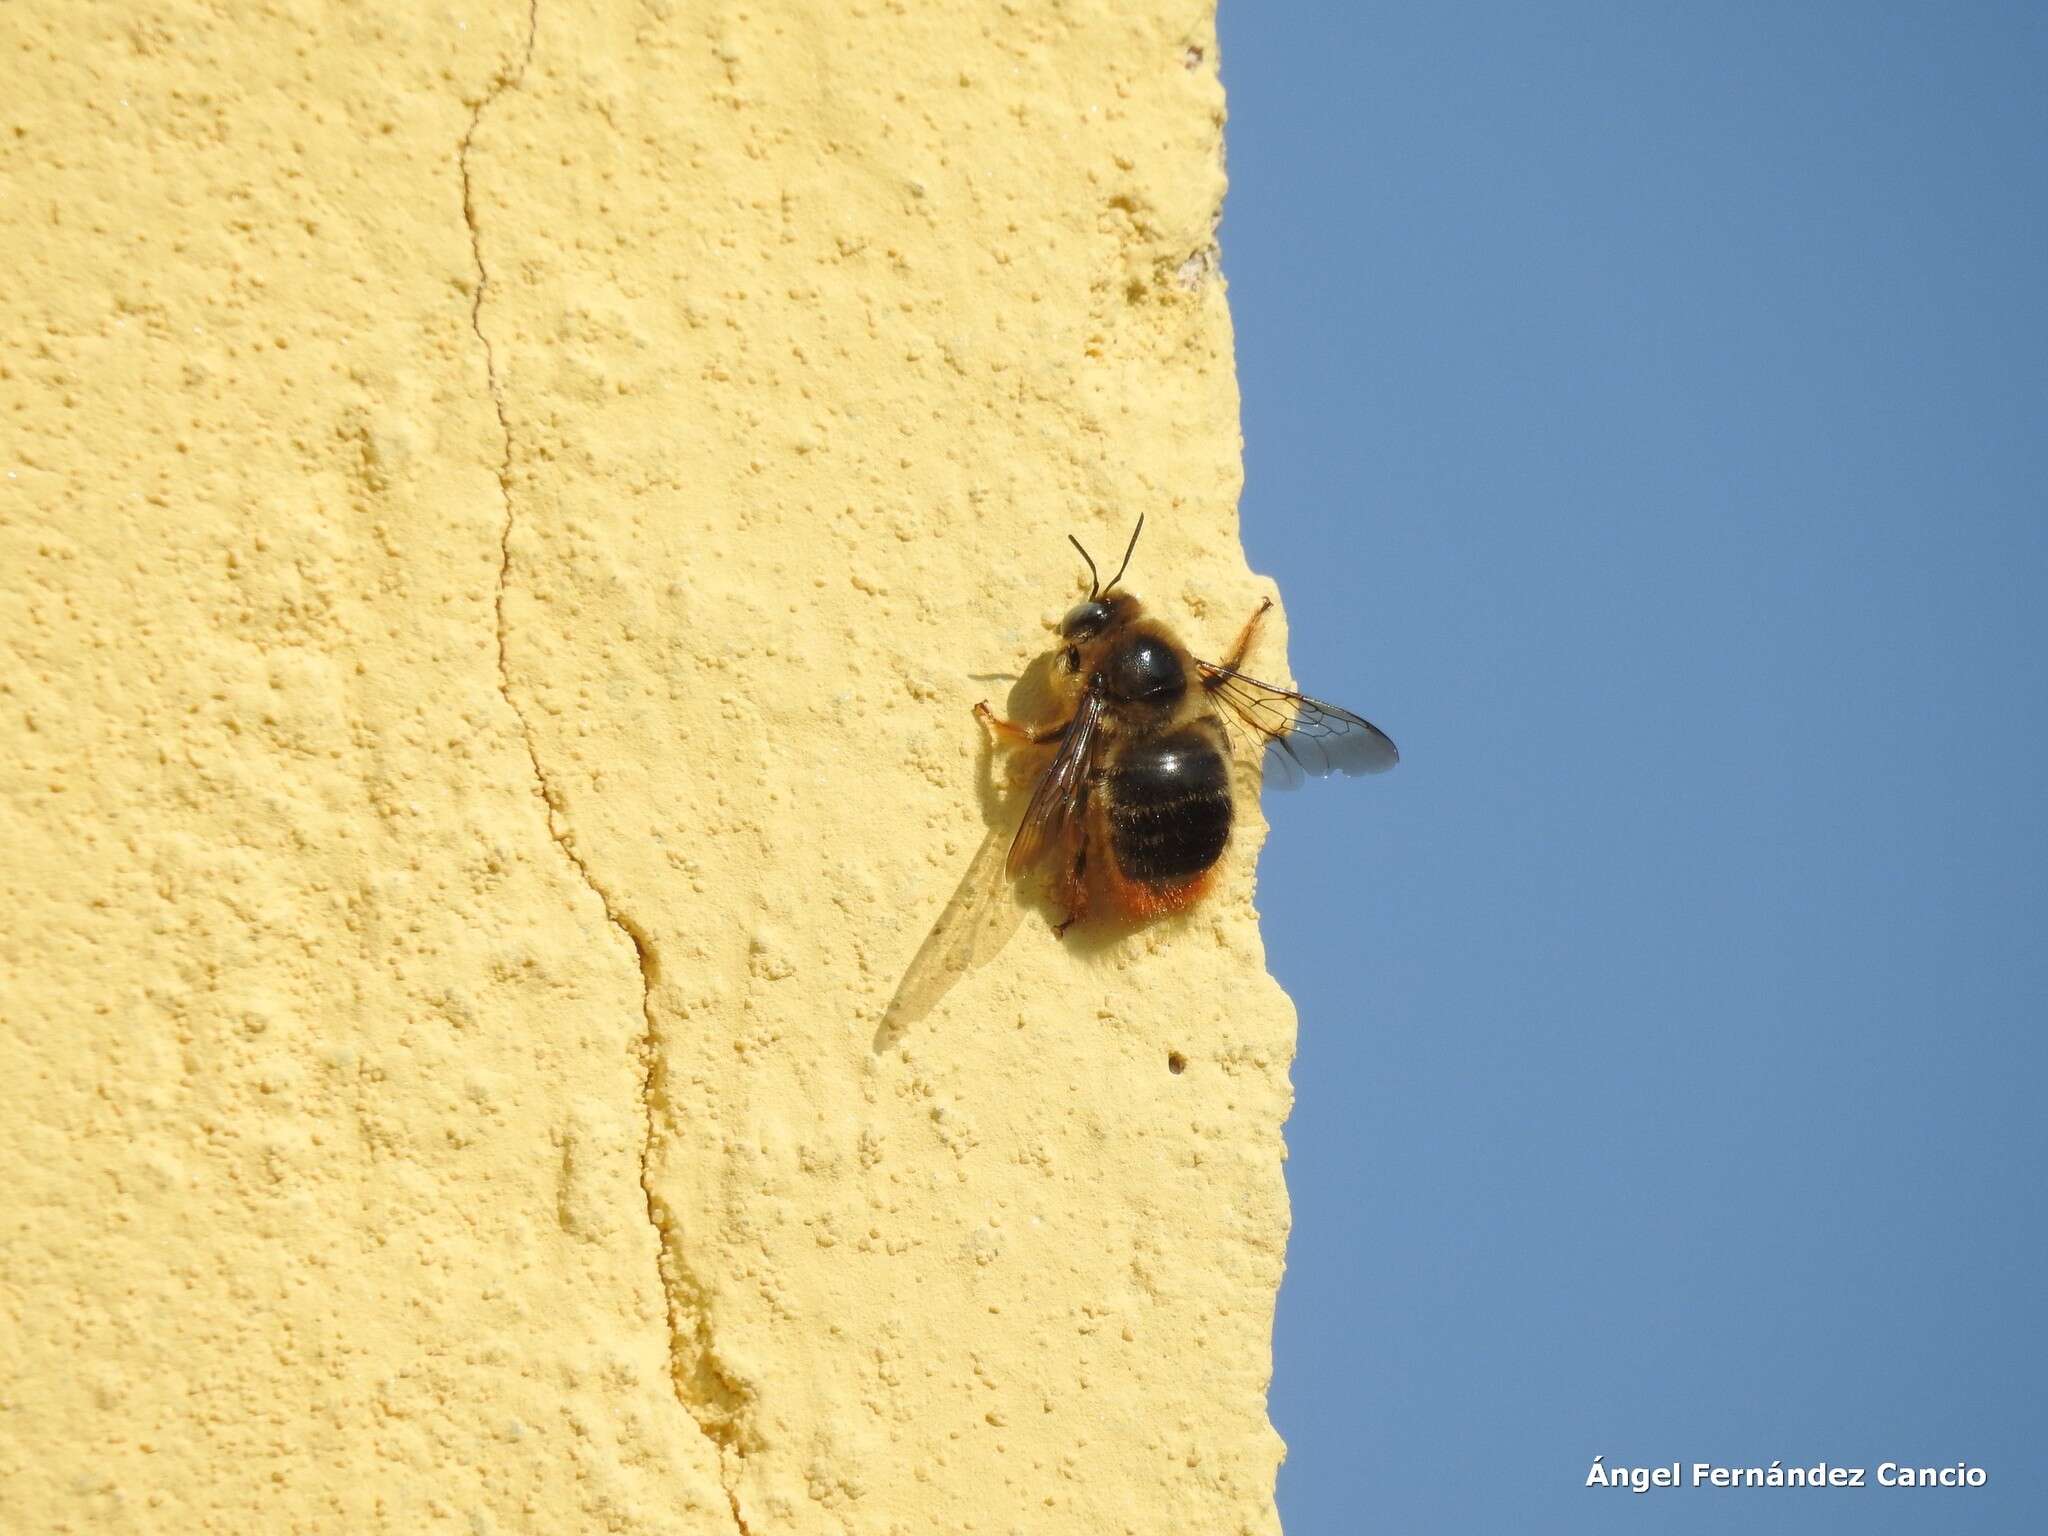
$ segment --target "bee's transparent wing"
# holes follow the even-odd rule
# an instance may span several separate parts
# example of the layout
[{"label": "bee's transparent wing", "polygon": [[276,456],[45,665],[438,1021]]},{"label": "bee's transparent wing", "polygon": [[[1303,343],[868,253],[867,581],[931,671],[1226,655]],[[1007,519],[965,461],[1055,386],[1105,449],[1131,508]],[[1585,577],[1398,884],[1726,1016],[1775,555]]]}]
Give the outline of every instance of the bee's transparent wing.
[{"label": "bee's transparent wing", "polygon": [[1363,717],[1295,691],[1256,680],[1227,667],[1196,660],[1204,689],[1228,707],[1228,714],[1250,730],[1257,745],[1263,747],[1266,780],[1283,789],[1299,788],[1305,777],[1325,777],[1337,772],[1348,776],[1384,772],[1399,763],[1399,753],[1391,739]]},{"label": "bee's transparent wing", "polygon": [[1093,754],[1094,741],[1103,706],[1103,695],[1092,691],[1086,695],[1065,732],[1058,751],[1036,787],[1008,853],[1005,868],[1011,879],[1021,874],[1061,841],[1069,822],[1081,807]]},{"label": "bee's transparent wing", "polygon": [[1100,694],[1089,693],[1062,737],[1058,750],[1039,780],[1006,853],[999,829],[991,829],[907,970],[885,1011],[873,1045],[878,1052],[893,1042],[904,1028],[925,1016],[963,977],[999,952],[1021,922],[1022,910],[1010,892],[1010,882],[1063,839],[1082,804],[1103,705]]},{"label": "bee's transparent wing", "polygon": [[1022,922],[1023,910],[1013,898],[1004,869],[1005,844],[1000,826],[989,830],[949,900],[913,958],[884,1013],[873,1043],[877,1052],[888,1047],[904,1029],[929,1013],[963,978],[998,954]]}]

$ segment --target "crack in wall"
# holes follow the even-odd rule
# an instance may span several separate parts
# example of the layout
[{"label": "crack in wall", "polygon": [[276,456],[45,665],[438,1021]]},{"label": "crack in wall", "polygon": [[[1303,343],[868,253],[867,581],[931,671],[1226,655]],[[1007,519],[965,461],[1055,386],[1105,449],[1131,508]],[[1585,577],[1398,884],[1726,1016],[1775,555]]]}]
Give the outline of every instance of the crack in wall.
[{"label": "crack in wall", "polygon": [[501,64],[473,111],[457,151],[462,203],[476,277],[469,322],[484,355],[488,390],[500,428],[503,449],[496,474],[504,510],[495,596],[496,658],[500,691],[518,722],[549,833],[583,884],[598,900],[606,918],[633,946],[641,984],[642,1031],[638,1045],[645,1126],[639,1174],[648,1220],[657,1235],[659,1277],[667,1311],[671,1384],[676,1400],[714,1447],[723,1489],[739,1536],[750,1536],[737,1493],[739,1465],[753,1445],[747,1422],[753,1393],[720,1361],[712,1332],[706,1287],[687,1263],[678,1223],[652,1183],[662,1109],[666,1106],[666,1070],[653,1001],[660,976],[658,950],[643,927],[618,907],[573,842],[561,797],[542,766],[535,732],[512,687],[506,602],[517,513],[512,491],[514,437],[493,347],[481,320],[489,280],[469,158],[484,115],[503,95],[521,88],[536,48],[539,0],[529,0],[526,36],[517,60]]}]

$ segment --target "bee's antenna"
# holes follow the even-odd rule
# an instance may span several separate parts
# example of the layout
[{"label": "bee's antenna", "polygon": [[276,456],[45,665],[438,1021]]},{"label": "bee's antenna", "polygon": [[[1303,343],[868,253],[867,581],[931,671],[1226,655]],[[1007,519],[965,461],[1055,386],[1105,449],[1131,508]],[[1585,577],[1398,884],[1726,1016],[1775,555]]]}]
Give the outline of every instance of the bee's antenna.
[{"label": "bee's antenna", "polygon": [[1122,563],[1109,583],[1102,589],[1104,593],[1113,588],[1128,567],[1131,556],[1143,527],[1144,517],[1141,513],[1132,535]]},{"label": "bee's antenna", "polygon": [[1076,537],[1070,534],[1069,538],[1088,566],[1091,576],[1091,588],[1088,600],[1092,601],[1097,597],[1099,588],[1099,576],[1093,561]]}]

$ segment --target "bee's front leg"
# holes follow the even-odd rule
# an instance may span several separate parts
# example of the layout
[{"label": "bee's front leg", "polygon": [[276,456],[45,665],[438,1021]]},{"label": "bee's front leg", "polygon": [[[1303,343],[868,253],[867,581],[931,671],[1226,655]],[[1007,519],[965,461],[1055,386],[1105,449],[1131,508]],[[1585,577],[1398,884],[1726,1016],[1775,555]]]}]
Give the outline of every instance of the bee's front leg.
[{"label": "bee's front leg", "polygon": [[1021,744],[1041,745],[1058,740],[1064,736],[1071,722],[1063,722],[1055,726],[1035,731],[1030,728],[996,716],[984,700],[974,705],[974,713],[978,719],[1000,737]]}]

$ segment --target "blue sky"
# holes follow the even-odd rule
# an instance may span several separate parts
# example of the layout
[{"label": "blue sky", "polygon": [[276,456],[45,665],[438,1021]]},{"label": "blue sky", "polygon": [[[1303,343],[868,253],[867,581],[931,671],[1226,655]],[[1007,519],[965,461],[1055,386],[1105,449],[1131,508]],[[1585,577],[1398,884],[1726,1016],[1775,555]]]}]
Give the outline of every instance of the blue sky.
[{"label": "blue sky", "polygon": [[[2009,5],[1366,5],[1224,0],[1231,187],[1222,234],[1244,396],[1247,552],[1284,590],[1302,685],[1385,725],[1405,752],[1395,774],[1271,795],[1260,895],[1272,965],[1302,1015],[1289,1174],[1296,1218],[1277,1328],[1273,1416],[1292,1447],[1279,1495],[1288,1532],[2004,1532],[2048,1529],[2048,1112],[2048,299],[2048,7]],[[1594,1454],[1612,1464],[1976,1464],[1990,1475],[1980,1491],[1605,1491],[1583,1487]]]}]

